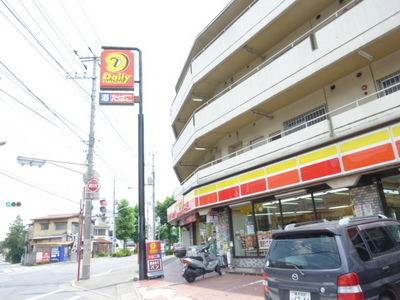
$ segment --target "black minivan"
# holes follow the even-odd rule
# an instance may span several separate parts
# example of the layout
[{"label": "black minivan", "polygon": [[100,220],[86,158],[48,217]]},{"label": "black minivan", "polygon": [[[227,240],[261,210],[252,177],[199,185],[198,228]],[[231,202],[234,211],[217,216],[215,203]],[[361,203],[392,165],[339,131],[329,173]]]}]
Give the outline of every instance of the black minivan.
[{"label": "black minivan", "polygon": [[400,300],[400,222],[381,215],[374,216],[347,218],[338,221],[320,222],[301,226],[292,223],[290,228],[274,233],[272,242],[266,256],[265,264],[263,270],[263,283],[265,299],[270,300],[326,300],[330,299],[353,300],[373,299],[386,300]]}]

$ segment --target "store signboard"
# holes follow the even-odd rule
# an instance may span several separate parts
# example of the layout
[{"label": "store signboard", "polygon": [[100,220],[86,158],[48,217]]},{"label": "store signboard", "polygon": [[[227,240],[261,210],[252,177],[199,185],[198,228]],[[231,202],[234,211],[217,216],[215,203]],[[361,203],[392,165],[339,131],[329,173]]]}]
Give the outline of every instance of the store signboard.
[{"label": "store signboard", "polygon": [[159,241],[151,241],[153,242],[148,242],[146,243],[147,265],[147,277],[150,278],[159,277],[163,277],[164,275],[162,260],[162,251],[161,242]]},{"label": "store signboard", "polygon": [[101,58],[101,65],[100,88],[102,90],[134,90],[134,56],[133,52],[129,50],[113,49],[108,49],[102,51]]},{"label": "store signboard", "polygon": [[100,105],[134,105],[135,101],[135,98],[133,93],[124,93],[108,92],[106,93],[100,93],[99,102]]}]

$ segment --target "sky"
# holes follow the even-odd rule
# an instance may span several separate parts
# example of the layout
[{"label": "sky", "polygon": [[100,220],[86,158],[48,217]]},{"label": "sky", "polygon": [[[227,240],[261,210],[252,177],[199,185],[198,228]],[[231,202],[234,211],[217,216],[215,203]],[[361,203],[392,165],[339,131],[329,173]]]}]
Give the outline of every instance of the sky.
[{"label": "sky", "polygon": [[[87,158],[90,117],[90,95],[92,91],[93,63],[84,59],[100,56],[103,46],[129,47],[139,48],[142,52],[143,74],[143,94],[145,173],[146,183],[154,170],[154,201],[164,201],[166,197],[172,196],[179,183],[172,168],[171,150],[174,140],[171,126],[170,107],[175,95],[175,86],[196,37],[218,14],[231,0],[159,0],[149,1],[127,0],[36,0],[20,1],[0,0],[0,141],[6,141],[6,145],[0,146],[0,241],[5,238],[11,224],[19,214],[23,219],[24,224],[29,224],[33,218],[56,214],[78,213],[84,185],[83,176],[87,168],[84,164]],[[95,115],[94,169],[98,172],[101,184],[100,197],[106,199],[111,210],[112,199],[126,199],[134,206],[138,201],[138,106],[101,106],[97,104]],[[21,166],[17,161],[18,156],[48,160],[42,167]],[[153,198],[153,186],[149,185],[145,187],[145,202],[151,202]],[[21,207],[6,207],[6,202],[22,202]],[[98,98],[99,86],[98,80],[95,85]]]}]

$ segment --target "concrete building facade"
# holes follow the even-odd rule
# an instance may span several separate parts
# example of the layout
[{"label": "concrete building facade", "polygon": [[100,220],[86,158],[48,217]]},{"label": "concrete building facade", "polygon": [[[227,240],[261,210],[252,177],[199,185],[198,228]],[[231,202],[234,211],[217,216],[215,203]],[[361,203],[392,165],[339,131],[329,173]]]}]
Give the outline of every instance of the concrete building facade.
[{"label": "concrete building facade", "polygon": [[400,42],[400,2],[396,0],[379,1],[369,0],[329,0],[319,1],[297,0],[232,0],[196,38],[176,85],[176,96],[171,107],[172,128],[176,138],[172,151],[174,169],[181,185],[175,193],[176,203],[168,209],[168,222],[182,226],[183,239],[186,244],[201,244],[213,236],[217,253],[226,256],[229,264],[235,268],[260,267],[274,231],[283,229],[288,223],[318,220],[333,220],[348,217],[381,214],[400,219]]}]

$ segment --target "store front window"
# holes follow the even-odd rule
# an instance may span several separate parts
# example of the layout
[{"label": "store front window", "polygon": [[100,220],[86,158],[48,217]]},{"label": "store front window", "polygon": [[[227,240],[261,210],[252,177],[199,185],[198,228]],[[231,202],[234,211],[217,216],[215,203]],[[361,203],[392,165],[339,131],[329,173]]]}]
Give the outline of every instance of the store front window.
[{"label": "store front window", "polygon": [[281,230],[289,224],[306,222],[318,220],[338,220],[347,217],[352,217],[354,214],[351,203],[351,198],[348,189],[340,189],[336,190],[330,190],[306,194],[294,197],[272,201],[268,201],[261,203],[248,203],[231,206],[234,241],[234,250],[235,256],[254,256],[263,257],[268,249],[271,241],[271,236],[274,231]]},{"label": "store front window", "polygon": [[257,248],[255,232],[255,225],[253,213],[253,207],[251,203],[246,203],[245,205],[239,206],[231,207],[232,211],[232,219],[234,238],[234,250],[235,256],[253,256],[257,255]]},{"label": "store front window", "polygon": [[388,217],[394,218],[395,219],[400,220],[400,175],[395,175],[397,176],[392,176],[384,178],[381,179],[381,180],[388,210]]}]

